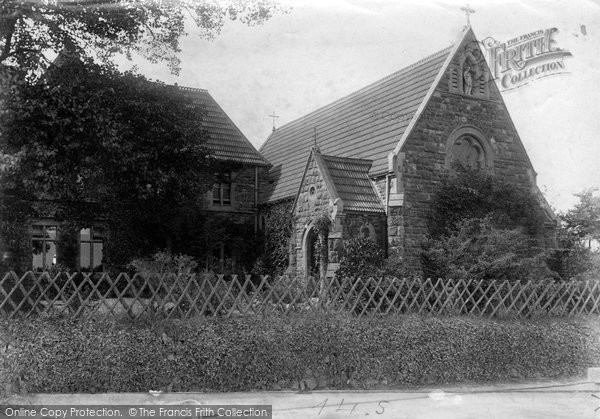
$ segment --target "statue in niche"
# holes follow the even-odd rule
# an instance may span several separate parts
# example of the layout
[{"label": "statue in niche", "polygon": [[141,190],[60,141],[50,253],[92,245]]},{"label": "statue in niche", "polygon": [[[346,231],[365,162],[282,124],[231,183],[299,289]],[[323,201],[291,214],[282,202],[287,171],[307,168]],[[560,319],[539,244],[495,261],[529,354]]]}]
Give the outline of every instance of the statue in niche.
[{"label": "statue in niche", "polygon": [[489,78],[485,60],[477,43],[471,43],[465,47],[459,62],[459,70],[457,75],[459,76],[459,92],[471,96],[487,95],[487,83]]},{"label": "statue in niche", "polygon": [[468,95],[472,95],[473,77],[473,76],[471,72],[471,68],[468,64],[463,72],[463,92]]}]

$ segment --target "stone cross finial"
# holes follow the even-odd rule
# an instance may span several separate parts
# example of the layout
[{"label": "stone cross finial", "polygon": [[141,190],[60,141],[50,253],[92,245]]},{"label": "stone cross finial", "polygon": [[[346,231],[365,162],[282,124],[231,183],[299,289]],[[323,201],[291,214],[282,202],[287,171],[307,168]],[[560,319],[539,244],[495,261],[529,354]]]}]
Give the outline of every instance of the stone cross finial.
[{"label": "stone cross finial", "polygon": [[467,28],[470,27],[470,14],[475,13],[475,9],[474,11],[468,4],[465,6],[461,7],[460,11],[461,10],[464,11],[466,16],[466,22],[467,20],[466,26]]}]

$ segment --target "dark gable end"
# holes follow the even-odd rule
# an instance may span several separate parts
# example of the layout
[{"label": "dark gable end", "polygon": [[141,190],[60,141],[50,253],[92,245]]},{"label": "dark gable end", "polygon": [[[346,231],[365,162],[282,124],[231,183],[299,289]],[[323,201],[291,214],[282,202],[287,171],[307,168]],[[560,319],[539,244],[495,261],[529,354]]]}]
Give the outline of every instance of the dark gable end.
[{"label": "dark gable end", "polygon": [[203,125],[208,135],[206,146],[212,153],[214,157],[220,160],[235,162],[247,165],[269,166],[269,162],[259,153],[208,92],[207,90],[178,86],[178,89],[184,94],[193,97],[194,103],[203,108],[205,114],[203,120]]},{"label": "dark gable end", "polygon": [[447,48],[333,103],[279,128],[272,133],[260,150],[262,154],[273,166],[271,173],[272,189],[268,195],[263,198],[263,202],[271,202],[294,196],[298,190],[309,154],[314,141],[315,127],[318,135],[318,146],[323,154],[370,160],[374,163],[370,172],[371,176],[388,172],[388,154],[394,149],[446,60],[451,48]]}]

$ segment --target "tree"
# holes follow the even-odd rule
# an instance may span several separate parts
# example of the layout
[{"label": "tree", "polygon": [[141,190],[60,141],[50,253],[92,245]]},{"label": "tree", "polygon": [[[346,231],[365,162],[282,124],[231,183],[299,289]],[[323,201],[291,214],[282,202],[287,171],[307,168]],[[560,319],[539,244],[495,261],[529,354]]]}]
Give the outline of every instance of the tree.
[{"label": "tree", "polygon": [[593,241],[600,242],[600,196],[597,188],[584,190],[580,193],[574,195],[579,198],[580,202],[571,210],[561,216],[565,229],[575,237],[584,243],[591,250]]},{"label": "tree", "polygon": [[[198,224],[198,200],[211,185],[215,166],[203,144],[202,111],[175,88],[153,83],[134,73],[118,73],[111,64],[114,55],[138,53],[149,60],[166,62],[175,74],[179,70],[179,39],[184,35],[187,17],[196,22],[200,36],[209,39],[216,35],[227,20],[239,20],[249,25],[262,23],[280,8],[271,0],[242,1],[148,0],[3,0],[0,4],[0,150],[2,238],[11,237],[9,246],[23,257],[29,241],[15,237],[24,230],[15,227],[29,217],[43,216],[66,222],[72,228],[100,219],[109,220],[112,227],[109,243],[114,263],[121,265],[129,262],[128,257],[155,251],[158,244],[168,248],[182,235],[183,225]],[[51,66],[52,52],[60,55]]]},{"label": "tree", "polygon": [[567,279],[590,276],[597,277],[600,272],[600,251],[594,245],[598,246],[600,239],[600,197],[597,189],[589,189],[575,195],[579,198],[579,202],[575,207],[560,215],[562,223],[558,233],[558,240],[560,248],[554,259],[556,266],[562,277]]},{"label": "tree", "polygon": [[[14,158],[5,166],[2,178],[5,198],[28,202],[31,216],[41,215],[81,224],[104,218],[119,226],[116,234],[136,233],[128,235],[148,242],[148,250],[153,252],[159,240],[168,247],[181,221],[196,214],[202,194],[209,190],[213,182],[214,163],[204,145],[202,122],[203,111],[175,87],[150,82],[141,76],[129,73],[122,74],[112,68],[74,59],[65,61],[61,66],[50,66],[42,81],[34,84],[21,80],[2,94],[6,110],[0,114],[0,151]],[[143,248],[141,242],[131,244]]]},{"label": "tree", "polygon": [[179,40],[185,33],[186,18],[196,23],[200,37],[211,39],[218,33],[227,20],[238,20],[248,25],[261,24],[281,8],[272,0],[257,0],[253,1],[231,0],[225,2],[189,0],[4,0],[0,3],[0,64],[13,65],[32,70],[37,70],[49,64],[47,56],[49,51],[59,52],[66,48],[76,51],[82,57],[94,57],[105,62],[116,54],[124,54],[129,58],[134,51],[153,62],[166,61],[175,74],[179,69]]}]

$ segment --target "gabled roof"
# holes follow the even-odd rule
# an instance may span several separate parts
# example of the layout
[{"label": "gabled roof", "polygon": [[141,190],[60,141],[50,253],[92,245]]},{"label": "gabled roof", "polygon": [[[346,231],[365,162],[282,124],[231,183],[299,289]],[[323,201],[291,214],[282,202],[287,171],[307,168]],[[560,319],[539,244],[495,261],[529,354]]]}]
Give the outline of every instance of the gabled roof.
[{"label": "gabled roof", "polygon": [[180,90],[194,99],[194,103],[198,105],[204,110],[203,125],[208,135],[206,146],[210,149],[214,157],[220,160],[231,161],[246,164],[264,166],[269,166],[269,162],[259,153],[218,104],[206,90],[194,88],[178,86]]},{"label": "gabled roof", "polygon": [[313,147],[307,159],[300,184],[296,196],[295,207],[301,191],[301,186],[304,181],[312,159],[316,162],[332,201],[341,200],[345,211],[367,212],[371,213],[376,212],[385,213],[384,209],[381,201],[369,176],[369,171],[372,165],[372,161],[362,159],[346,158],[320,154],[319,148]]},{"label": "gabled roof", "polygon": [[319,163],[320,167],[324,167],[335,190],[337,196],[342,200],[344,211],[371,212],[385,212],[382,203],[375,190],[372,182],[369,176],[369,171],[372,165],[372,161],[362,159],[346,158],[327,155],[322,155],[317,152],[314,156]]},{"label": "gabled roof", "polygon": [[[203,117],[203,125],[208,135],[206,146],[210,149],[214,157],[220,160],[231,161],[246,164],[265,166],[270,166],[269,162],[259,153],[238,128],[208,92],[207,90],[188,87],[176,86],[182,93],[193,98],[194,103],[202,108],[205,113]],[[63,49],[54,61],[53,65],[60,66],[67,62],[74,60],[79,60],[78,56],[67,49]]]},{"label": "gabled roof", "polygon": [[314,133],[316,127],[318,146],[324,153],[337,156],[373,160],[371,176],[388,172],[388,154],[393,151],[398,142],[441,69],[451,49],[449,47],[374,83],[358,91],[279,128],[271,134],[259,151],[273,166],[272,173],[278,173],[273,178],[272,189],[264,201],[274,201],[292,196],[297,192],[303,173],[304,165],[309,155],[311,146],[314,142]]}]

